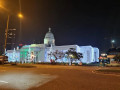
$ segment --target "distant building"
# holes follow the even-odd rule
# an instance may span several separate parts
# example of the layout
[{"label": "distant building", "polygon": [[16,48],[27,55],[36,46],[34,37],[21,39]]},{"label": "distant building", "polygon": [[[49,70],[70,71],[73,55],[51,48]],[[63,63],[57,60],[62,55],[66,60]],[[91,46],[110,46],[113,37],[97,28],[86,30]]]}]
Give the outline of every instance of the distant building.
[{"label": "distant building", "polygon": [[8,33],[7,44],[7,49],[9,50],[10,49],[14,49],[16,40],[16,29],[8,29]]},{"label": "distant building", "polygon": [[[44,40],[44,44],[35,44],[27,45],[23,46],[20,50],[17,50],[17,55],[18,57],[17,62],[21,62],[25,63],[33,61],[36,62],[50,62],[51,57],[50,56],[49,54],[52,52],[55,52],[56,50],[61,52],[65,52],[69,50],[70,48],[74,48],[76,51],[77,52],[83,53],[83,59],[82,57],[81,62],[86,63],[99,62],[99,49],[91,46],[86,46],[70,45],[56,46],[55,43],[55,39],[53,33],[52,34],[51,29],[50,27],[48,33],[46,33]],[[10,58],[11,53],[16,54],[12,52],[15,52],[15,50],[8,50],[7,53],[9,61],[10,62],[14,61],[12,60],[14,59]],[[66,57],[64,58],[56,61],[59,62],[69,62],[67,58]],[[19,51],[19,56],[18,54]]]},{"label": "distant building", "polygon": [[120,54],[120,48],[110,48],[107,52],[108,55],[115,55]]},{"label": "distant building", "polygon": [[119,54],[120,54],[120,48],[110,48],[107,52],[107,58],[111,61],[109,62],[114,63],[114,57]]}]

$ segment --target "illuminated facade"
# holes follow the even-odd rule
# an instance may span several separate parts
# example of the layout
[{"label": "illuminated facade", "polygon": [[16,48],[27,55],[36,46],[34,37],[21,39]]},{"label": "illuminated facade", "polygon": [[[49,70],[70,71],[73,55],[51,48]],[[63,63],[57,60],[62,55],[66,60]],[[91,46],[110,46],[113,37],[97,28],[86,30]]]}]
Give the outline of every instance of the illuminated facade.
[{"label": "illuminated facade", "polygon": [[[28,63],[32,61],[33,62],[50,62],[50,59],[54,59],[54,57],[52,57],[48,54],[50,54],[50,52],[55,52],[56,50],[61,52],[65,52],[69,50],[71,48],[73,48],[77,51],[75,52],[79,52],[83,54],[83,59],[82,57],[81,62],[86,63],[99,62],[98,57],[99,59],[99,49],[97,48],[95,48],[91,46],[85,46],[71,45],[55,46],[55,39],[53,33],[51,32],[51,28],[49,28],[49,32],[47,33],[46,34],[44,40],[44,44],[36,44],[26,45],[21,48],[22,49],[16,50],[9,50],[8,49],[7,54],[9,61],[10,62],[15,62],[15,61],[24,63]],[[59,60],[59,59],[55,62],[69,62],[69,60],[65,57]],[[18,57],[17,60],[15,57]],[[17,54],[14,53],[17,52]],[[11,57],[12,55],[13,57]],[[80,62],[79,60],[78,62]]]}]

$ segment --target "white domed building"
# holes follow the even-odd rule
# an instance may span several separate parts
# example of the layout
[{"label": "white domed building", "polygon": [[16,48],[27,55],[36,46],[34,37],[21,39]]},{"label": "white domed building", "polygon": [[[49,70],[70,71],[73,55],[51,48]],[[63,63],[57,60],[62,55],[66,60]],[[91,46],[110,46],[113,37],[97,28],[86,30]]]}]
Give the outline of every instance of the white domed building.
[{"label": "white domed building", "polygon": [[51,32],[51,28],[49,28],[49,32],[46,33],[44,40],[44,44],[49,47],[52,45],[53,46],[55,46],[55,39],[53,33]]},{"label": "white domed building", "polygon": [[[15,59],[18,61],[16,62],[21,62],[25,63],[33,61],[36,62],[50,62],[51,59],[50,54],[52,52],[58,51],[62,52],[66,52],[67,51],[71,48],[73,48],[77,51],[75,52],[79,52],[83,54],[83,59],[82,57],[81,62],[86,63],[99,62],[99,49],[91,46],[86,46],[70,45],[56,46],[55,43],[55,39],[53,33],[51,32],[51,28],[49,28],[49,30],[46,34],[44,40],[44,44],[36,44],[26,45],[24,46],[20,49],[15,51],[15,49],[13,50],[7,50],[7,54],[9,62],[14,62],[15,60]],[[57,61],[58,62],[68,62],[70,61],[66,58],[64,58]],[[11,57],[11,55],[14,56],[16,56],[14,57]],[[13,53],[16,52],[17,52],[17,54]],[[18,58],[14,58],[16,57],[17,57]],[[16,55],[13,55],[14,54]]]}]

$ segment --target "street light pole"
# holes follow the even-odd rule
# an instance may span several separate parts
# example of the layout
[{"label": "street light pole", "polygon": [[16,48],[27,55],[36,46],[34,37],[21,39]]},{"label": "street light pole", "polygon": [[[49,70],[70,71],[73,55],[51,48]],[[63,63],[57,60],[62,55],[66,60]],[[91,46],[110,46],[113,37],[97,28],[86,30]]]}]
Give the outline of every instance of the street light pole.
[{"label": "street light pole", "polygon": [[22,37],[21,38],[22,34],[22,22],[21,18],[23,18],[23,15],[21,13],[21,0],[19,0],[19,4],[20,14],[19,12],[18,16],[20,19],[20,29],[19,40],[19,44],[22,43],[22,41],[21,43]]},{"label": "street light pole", "polygon": [[9,16],[8,14],[7,20],[7,24],[5,32],[5,39],[4,52],[4,58],[2,64],[4,64],[5,56],[6,49],[7,41],[8,34],[9,22]]},{"label": "street light pole", "polygon": [[22,37],[22,30],[21,32],[22,28],[22,21],[20,17],[20,31],[19,40],[19,44],[23,43],[21,42],[22,38],[21,35]]},{"label": "street light pole", "polygon": [[114,47],[115,40],[113,40],[111,41],[112,47],[113,49]]}]

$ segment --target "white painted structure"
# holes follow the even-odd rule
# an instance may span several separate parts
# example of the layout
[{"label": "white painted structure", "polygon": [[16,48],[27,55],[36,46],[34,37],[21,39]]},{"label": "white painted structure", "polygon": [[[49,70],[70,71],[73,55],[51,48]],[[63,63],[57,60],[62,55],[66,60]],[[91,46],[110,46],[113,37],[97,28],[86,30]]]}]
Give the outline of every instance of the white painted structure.
[{"label": "white painted structure", "polygon": [[20,52],[21,51],[17,50],[13,49],[15,50],[8,50],[7,53],[8,58],[8,62],[19,62],[20,60]]},{"label": "white painted structure", "polygon": [[[16,50],[9,50],[8,49],[7,54],[9,61],[14,61],[12,62],[16,61],[21,62],[25,62],[25,63],[30,61],[39,62],[50,62],[50,55],[49,57],[50,52],[55,52],[57,50],[61,52],[65,52],[69,50],[71,48],[73,48],[77,51],[75,52],[79,52],[83,54],[83,59],[82,57],[81,62],[86,63],[99,62],[98,57],[99,59],[99,49],[91,46],[85,46],[71,45],[55,46],[55,41],[53,33],[52,33],[50,28],[49,27],[49,31],[45,36],[44,40],[44,44],[35,44],[27,45],[23,46],[20,50],[14,51]],[[62,60],[58,60],[57,62],[69,62],[67,58],[63,58]],[[19,58],[15,60],[15,59],[10,56],[14,56],[14,55],[18,55]],[[15,53],[16,51],[16,54]],[[31,57],[32,56],[34,57]]]}]

